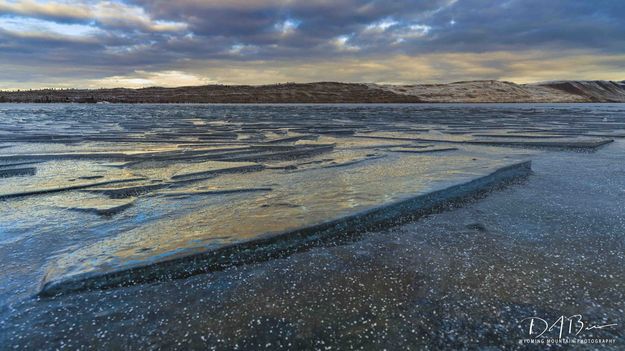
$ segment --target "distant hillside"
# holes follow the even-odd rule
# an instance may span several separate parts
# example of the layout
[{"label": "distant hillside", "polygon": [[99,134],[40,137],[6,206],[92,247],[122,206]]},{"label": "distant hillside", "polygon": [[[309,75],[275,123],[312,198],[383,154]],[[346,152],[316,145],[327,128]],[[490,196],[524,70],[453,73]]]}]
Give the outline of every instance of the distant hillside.
[{"label": "distant hillside", "polygon": [[76,89],[58,90],[52,89],[5,92],[0,91],[0,102],[60,103],[64,102],[87,103],[105,102],[118,103],[374,103],[483,102],[625,102],[625,82],[601,81],[559,81],[529,84],[520,84],[498,81],[469,81],[444,84],[391,85],[325,82],[298,84],[293,83],[256,86],[237,86],[215,85],[169,88],[156,87],[139,89]]},{"label": "distant hillside", "polygon": [[608,81],[558,81],[552,82],[542,83],[542,86],[557,89],[574,95],[578,95],[588,99],[589,101],[600,102],[625,102],[625,81],[618,82]]}]

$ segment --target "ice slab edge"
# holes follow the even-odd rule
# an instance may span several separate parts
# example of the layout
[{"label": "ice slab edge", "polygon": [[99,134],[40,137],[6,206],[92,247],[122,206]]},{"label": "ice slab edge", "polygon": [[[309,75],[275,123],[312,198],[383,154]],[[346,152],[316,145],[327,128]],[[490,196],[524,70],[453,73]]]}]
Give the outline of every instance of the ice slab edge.
[{"label": "ice slab edge", "polygon": [[43,297],[96,289],[105,289],[151,282],[183,278],[193,275],[222,269],[231,266],[261,261],[291,253],[325,242],[357,234],[364,231],[391,224],[406,218],[413,219],[433,212],[449,203],[460,202],[518,178],[524,178],[531,174],[531,161],[525,161],[500,168],[489,174],[464,183],[451,186],[447,188],[407,198],[352,214],[323,223],[286,232],[267,236],[207,251],[163,261],[129,267],[114,271],[104,272],[90,272],[69,276],[45,277],[38,295]]}]

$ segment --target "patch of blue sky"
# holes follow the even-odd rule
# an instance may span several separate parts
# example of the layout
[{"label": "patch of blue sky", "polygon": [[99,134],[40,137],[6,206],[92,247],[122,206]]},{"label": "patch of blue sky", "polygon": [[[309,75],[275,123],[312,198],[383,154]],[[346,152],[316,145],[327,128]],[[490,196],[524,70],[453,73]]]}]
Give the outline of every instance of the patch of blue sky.
[{"label": "patch of blue sky", "polygon": [[93,25],[88,24],[64,23],[60,23],[52,21],[20,16],[0,16],[0,29],[10,32],[21,34],[35,33],[52,34],[75,37],[91,37],[100,33],[101,29]]}]

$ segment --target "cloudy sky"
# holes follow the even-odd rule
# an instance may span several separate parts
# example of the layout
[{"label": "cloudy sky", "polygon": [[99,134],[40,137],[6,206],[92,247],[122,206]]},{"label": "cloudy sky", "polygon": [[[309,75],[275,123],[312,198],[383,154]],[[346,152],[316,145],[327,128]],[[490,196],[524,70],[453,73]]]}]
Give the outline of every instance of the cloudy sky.
[{"label": "cloudy sky", "polygon": [[124,1],[56,0],[0,0],[0,89],[55,87],[125,87],[194,85],[215,83],[232,84],[260,84],[281,82],[339,81],[393,83],[442,82],[476,79],[497,79],[526,82],[560,79],[625,79],[625,0],[264,0],[128,0]]}]

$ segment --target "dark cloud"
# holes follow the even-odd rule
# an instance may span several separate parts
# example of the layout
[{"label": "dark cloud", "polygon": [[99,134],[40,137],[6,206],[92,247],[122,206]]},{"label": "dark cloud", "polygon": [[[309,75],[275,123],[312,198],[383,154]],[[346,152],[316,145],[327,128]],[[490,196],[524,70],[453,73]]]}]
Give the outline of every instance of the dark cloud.
[{"label": "dark cloud", "polygon": [[[196,70],[202,61],[214,63],[275,62],[278,68],[285,61],[307,64],[345,60],[358,60],[371,63],[397,56],[476,54],[495,52],[521,53],[531,51],[562,53],[569,52],[617,56],[625,53],[625,0],[513,0],[488,2],[481,0],[301,0],[266,0],[92,1],[12,1],[0,0],[0,66],[15,67],[22,65],[54,74],[55,70],[65,72],[64,67],[71,65],[74,78],[84,71],[84,80],[127,74],[137,71]],[[495,69],[508,66],[504,62],[494,59],[483,63]],[[14,74],[0,73],[0,81],[14,81]],[[441,62],[441,67],[451,63]]]},{"label": "dark cloud", "polygon": [[[570,0],[516,0],[496,2],[489,6],[484,6],[484,2],[479,0],[464,0],[438,14],[432,23],[439,28],[434,39],[437,49],[455,51],[459,50],[475,52],[498,49],[518,49],[550,47],[582,49],[593,48],[623,53],[625,46],[625,22],[621,21],[625,13],[625,2],[617,0],[580,1]],[[451,17],[457,24],[451,27],[447,25]]]}]

